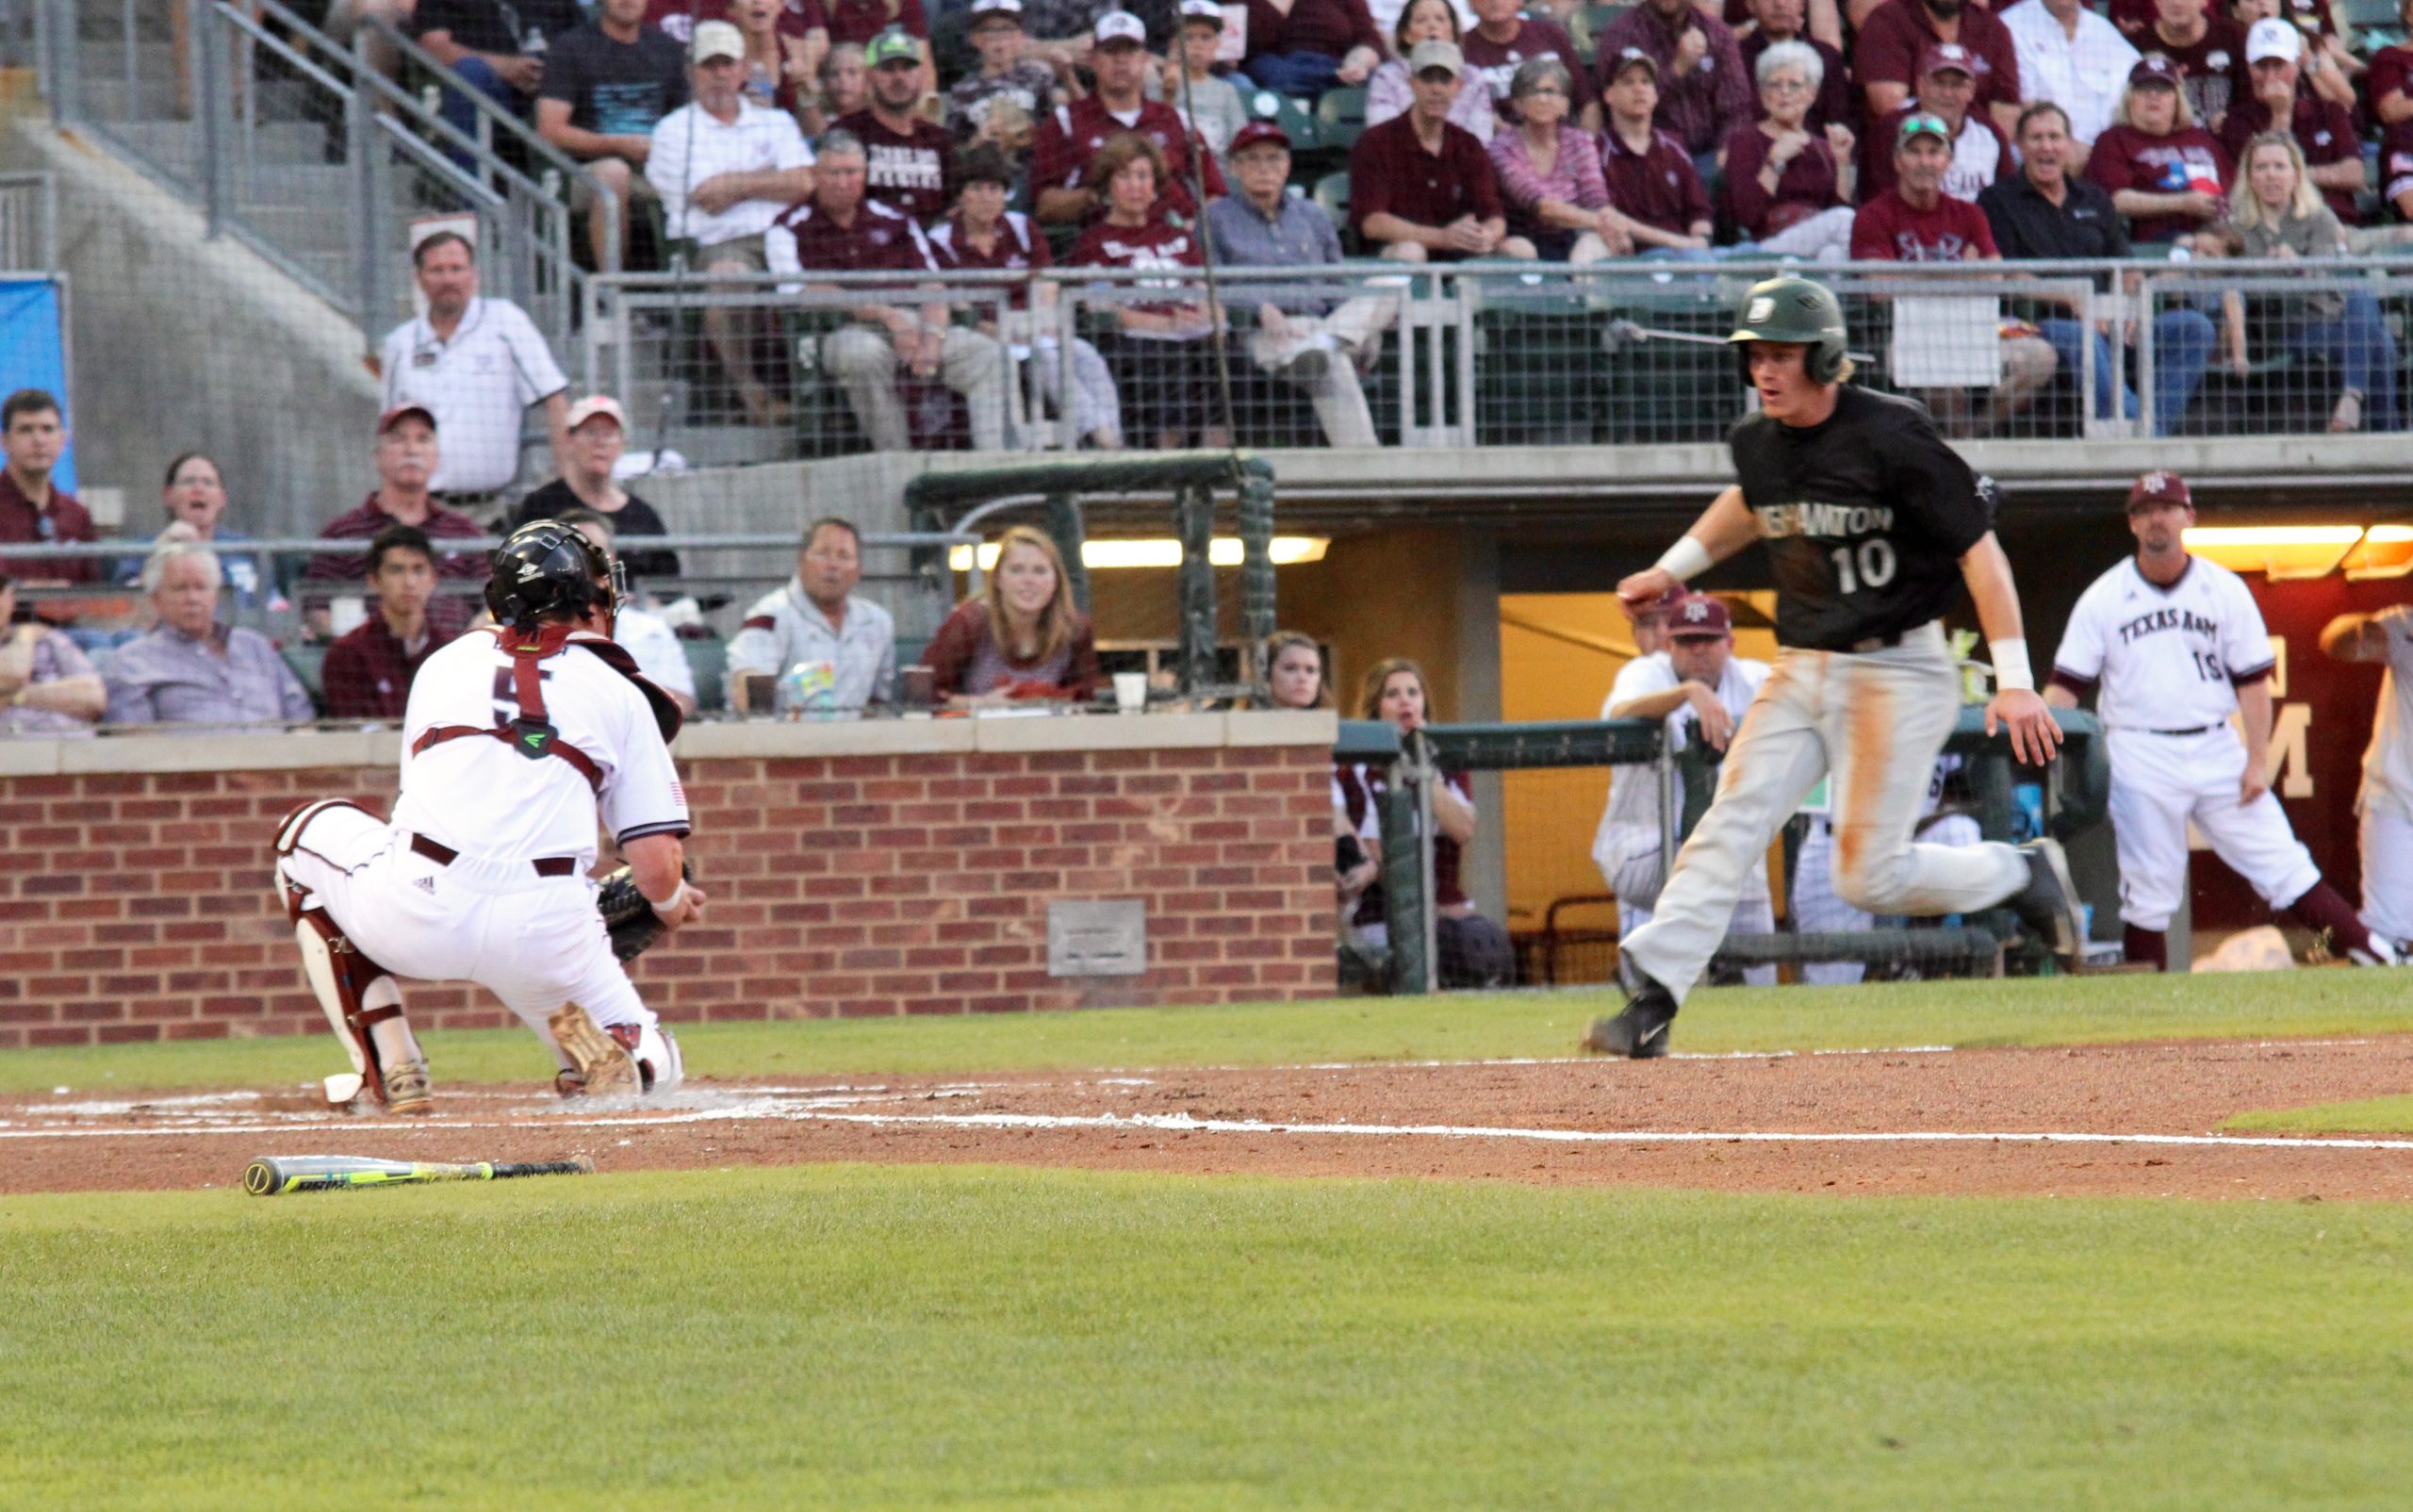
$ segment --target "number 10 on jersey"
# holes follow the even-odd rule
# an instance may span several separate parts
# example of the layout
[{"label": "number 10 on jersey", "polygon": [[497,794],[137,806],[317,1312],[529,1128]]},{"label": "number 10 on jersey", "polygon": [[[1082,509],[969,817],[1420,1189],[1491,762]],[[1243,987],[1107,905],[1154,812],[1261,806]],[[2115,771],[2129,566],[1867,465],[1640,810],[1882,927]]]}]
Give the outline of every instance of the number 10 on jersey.
[{"label": "number 10 on jersey", "polygon": [[1882,587],[1895,577],[1897,563],[1896,554],[1889,540],[1882,537],[1872,537],[1854,547],[1847,546],[1835,548],[1829,553],[1834,565],[1837,588],[1841,594],[1852,594],[1863,586]]}]

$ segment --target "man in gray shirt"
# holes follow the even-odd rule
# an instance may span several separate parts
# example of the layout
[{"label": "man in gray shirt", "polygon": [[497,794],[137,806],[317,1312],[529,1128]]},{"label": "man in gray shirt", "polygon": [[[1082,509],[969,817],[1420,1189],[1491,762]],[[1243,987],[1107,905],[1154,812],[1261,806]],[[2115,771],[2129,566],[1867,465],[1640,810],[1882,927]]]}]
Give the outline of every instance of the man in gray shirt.
[{"label": "man in gray shirt", "polygon": [[[862,578],[860,534],[849,522],[832,518],[814,522],[805,534],[792,582],[752,604],[738,634],[730,643],[726,662],[734,708],[745,712],[756,706],[748,677],[776,677],[778,707],[827,712],[853,712],[892,700],[895,673],[895,633],[892,616],[878,604],[852,596]],[[785,673],[800,668],[799,685],[790,685]]]},{"label": "man in gray shirt", "polygon": [[222,579],[215,553],[192,542],[172,542],[157,550],[146,563],[140,579],[160,622],[152,632],[118,649],[103,674],[107,692],[107,723],[125,725],[166,723],[238,726],[312,720],[316,715],[309,695],[269,640],[253,631],[217,624],[215,613]]},{"label": "man in gray shirt", "polygon": [[[1259,326],[1249,343],[1252,359],[1262,371],[1277,373],[1308,393],[1331,446],[1375,447],[1378,443],[1359,379],[1358,363],[1371,365],[1379,352],[1380,333],[1395,320],[1396,301],[1388,298],[1338,298],[1343,285],[1330,283],[1315,286],[1255,287],[1275,297],[1258,306]],[[1288,135],[1272,123],[1255,122],[1235,136],[1229,156],[1240,191],[1209,204],[1204,218],[1218,266],[1239,268],[1337,265],[1343,259],[1337,231],[1324,209],[1287,191],[1291,157]]]}]

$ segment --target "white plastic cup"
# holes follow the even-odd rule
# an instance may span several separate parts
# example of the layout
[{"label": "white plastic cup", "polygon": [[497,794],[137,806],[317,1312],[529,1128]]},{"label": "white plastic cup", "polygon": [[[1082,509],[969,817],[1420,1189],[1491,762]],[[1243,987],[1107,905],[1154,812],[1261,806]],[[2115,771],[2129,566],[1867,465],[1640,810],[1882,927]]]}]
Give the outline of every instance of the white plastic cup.
[{"label": "white plastic cup", "polygon": [[365,622],[368,611],[365,599],[358,596],[337,596],[331,600],[329,605],[329,627],[332,633],[337,636],[346,634]]},{"label": "white plastic cup", "polygon": [[1141,712],[1145,707],[1147,689],[1147,675],[1142,672],[1119,672],[1112,675],[1113,688],[1119,713],[1133,714]]}]

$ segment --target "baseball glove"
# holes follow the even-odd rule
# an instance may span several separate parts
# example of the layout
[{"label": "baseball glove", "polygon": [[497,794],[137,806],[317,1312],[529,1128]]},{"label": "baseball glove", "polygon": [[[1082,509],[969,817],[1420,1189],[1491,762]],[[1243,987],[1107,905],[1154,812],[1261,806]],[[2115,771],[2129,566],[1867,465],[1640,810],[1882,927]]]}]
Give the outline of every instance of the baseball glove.
[{"label": "baseball glove", "polygon": [[[625,865],[600,879],[595,902],[606,928],[616,958],[623,962],[632,960],[656,943],[669,930],[633,881],[631,868]],[[682,874],[688,881],[694,879],[692,864],[682,866]]]}]

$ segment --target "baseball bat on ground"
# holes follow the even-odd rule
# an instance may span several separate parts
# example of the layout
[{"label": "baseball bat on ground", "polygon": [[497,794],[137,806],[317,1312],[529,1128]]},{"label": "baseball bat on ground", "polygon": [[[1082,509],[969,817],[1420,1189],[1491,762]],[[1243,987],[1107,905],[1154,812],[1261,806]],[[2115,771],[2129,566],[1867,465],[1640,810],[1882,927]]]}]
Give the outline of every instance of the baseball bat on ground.
[{"label": "baseball bat on ground", "polygon": [[593,1174],[594,1164],[586,1159],[533,1162],[409,1162],[340,1155],[337,1156],[275,1156],[255,1158],[244,1171],[243,1188],[253,1195],[275,1195],[283,1192],[358,1188],[458,1180],[492,1180],[538,1175]]}]

